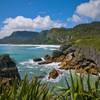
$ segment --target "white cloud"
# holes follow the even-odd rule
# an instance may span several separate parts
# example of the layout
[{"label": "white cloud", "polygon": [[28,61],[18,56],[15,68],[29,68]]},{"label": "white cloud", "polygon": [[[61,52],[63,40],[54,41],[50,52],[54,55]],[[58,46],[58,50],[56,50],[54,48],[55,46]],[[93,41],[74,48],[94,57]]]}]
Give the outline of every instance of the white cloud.
[{"label": "white cloud", "polygon": [[100,0],[89,0],[89,2],[83,3],[77,6],[75,11],[71,18],[69,18],[70,20],[71,21],[77,24],[86,22],[91,21],[95,21],[100,20]]},{"label": "white cloud", "polygon": [[12,32],[17,31],[36,31],[37,29],[40,30],[51,29],[49,28],[57,27],[57,28],[65,26],[65,24],[57,21],[53,21],[50,17],[51,16],[46,16],[44,17],[38,16],[35,18],[34,19],[28,18],[22,16],[18,16],[15,18],[8,18],[3,22],[4,26],[0,29],[0,38],[2,38],[6,36],[9,36]]},{"label": "white cloud", "polygon": [[89,2],[85,3],[84,3],[80,5],[76,8],[76,13],[82,16],[90,17],[92,20],[100,19],[100,0],[90,0]]},{"label": "white cloud", "polygon": [[72,21],[76,23],[81,23],[82,21],[79,15],[75,14],[70,18],[69,17],[68,21]]}]

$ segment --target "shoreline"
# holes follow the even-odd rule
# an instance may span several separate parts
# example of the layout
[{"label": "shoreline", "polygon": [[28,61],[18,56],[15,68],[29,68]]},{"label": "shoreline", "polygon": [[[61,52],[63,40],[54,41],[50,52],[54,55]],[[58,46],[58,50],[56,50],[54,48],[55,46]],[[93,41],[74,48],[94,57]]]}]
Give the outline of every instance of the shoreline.
[{"label": "shoreline", "polygon": [[60,47],[60,45],[56,45],[48,44],[0,44],[0,46],[42,46],[49,47],[47,46],[52,47]]}]

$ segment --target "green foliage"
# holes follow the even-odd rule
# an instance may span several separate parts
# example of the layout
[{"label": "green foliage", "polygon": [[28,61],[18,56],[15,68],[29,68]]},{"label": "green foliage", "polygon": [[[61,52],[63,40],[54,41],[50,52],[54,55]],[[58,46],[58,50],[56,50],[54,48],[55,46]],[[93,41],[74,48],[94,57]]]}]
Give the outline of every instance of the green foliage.
[{"label": "green foliage", "polygon": [[[13,81],[11,85],[0,85],[0,100],[100,100],[100,77],[98,76],[99,77],[95,80],[94,84],[91,84],[91,80],[90,80],[91,78],[89,74],[87,77],[81,76],[83,75],[78,76],[77,74],[73,76],[70,70],[70,82],[67,78],[66,81],[66,85],[68,86],[63,87],[57,86],[57,90],[58,89],[56,92],[58,93],[54,93],[53,90],[48,88],[47,84],[43,83],[41,83],[41,81],[36,78],[33,78],[30,82],[27,77],[27,75],[22,81],[18,82],[17,80]],[[55,86],[53,89],[56,88]]]},{"label": "green foliage", "polygon": [[40,81],[35,78],[31,81],[28,80],[27,76],[24,78],[25,79],[19,82],[15,81],[11,84],[13,85],[7,86],[5,86],[1,85],[0,88],[0,100],[48,100],[51,96],[51,94],[50,94],[46,84],[41,84],[41,81]]},{"label": "green foliage", "polygon": [[91,84],[90,77],[90,75],[87,76],[87,78],[81,75],[80,76],[74,75],[77,77],[73,77],[71,72],[70,70],[70,75],[71,83],[66,79],[67,84],[67,88],[63,88],[65,87],[59,89],[60,92],[61,90],[61,93],[59,97],[59,98],[63,100],[64,97],[64,100],[100,100],[100,77],[98,76],[97,80],[93,83],[95,84]]},{"label": "green foliage", "polygon": [[86,47],[92,47],[100,51],[100,35],[95,35],[93,36],[89,36],[81,38],[76,38],[78,39],[73,40],[73,43],[77,46],[86,46],[84,47],[88,46]]},{"label": "green foliage", "polygon": [[[82,24],[78,25],[73,28],[65,29],[67,28],[54,28],[50,30],[49,31],[47,35],[48,35],[51,40],[56,39],[54,40],[59,40],[63,41],[62,40],[67,43],[70,42],[74,42],[78,40],[82,40],[80,42],[81,45],[87,44],[92,46],[92,45],[96,47],[98,49],[100,48],[99,43],[100,45],[100,33],[99,35],[100,31],[100,22],[93,22],[95,23],[86,24]],[[55,41],[54,42],[55,44]]]}]

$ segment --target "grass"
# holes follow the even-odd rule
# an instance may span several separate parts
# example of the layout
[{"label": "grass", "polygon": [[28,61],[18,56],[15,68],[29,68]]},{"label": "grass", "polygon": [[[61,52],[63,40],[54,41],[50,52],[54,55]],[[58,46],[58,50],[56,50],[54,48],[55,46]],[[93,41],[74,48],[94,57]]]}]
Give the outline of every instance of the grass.
[{"label": "grass", "polygon": [[49,89],[47,88],[47,84],[41,84],[41,81],[35,78],[32,79],[32,81],[29,81],[27,77],[27,76],[24,78],[25,79],[19,82],[16,80],[9,86],[0,85],[0,100],[49,100],[50,96],[51,98],[51,93],[49,93]]},{"label": "grass", "polygon": [[88,36],[84,37],[86,36],[78,38],[77,38],[74,40],[71,41],[77,46],[83,46],[92,47],[98,50],[99,52],[100,50],[100,45],[99,47],[100,41],[100,35],[96,35],[98,36]]},{"label": "grass", "polygon": [[71,73],[71,70],[70,73],[70,82],[66,78],[66,86],[64,87],[62,87],[58,86],[53,88],[57,88],[57,93],[55,93],[51,91],[49,91],[53,89],[49,89],[47,84],[43,83],[41,83],[41,81],[36,78],[34,78],[30,81],[29,82],[27,75],[22,81],[18,82],[17,80],[13,81],[11,85],[6,85],[8,86],[2,85],[0,85],[0,100],[100,100],[100,77],[98,76],[99,77],[95,80],[94,84],[91,84],[90,78],[91,79],[90,75],[88,75],[88,76],[85,80],[85,85],[84,82],[84,76],[80,75],[80,76],[75,75],[74,77]]},{"label": "grass", "polygon": [[79,76],[75,75],[75,77],[72,76],[72,75],[70,70],[70,74],[71,84],[66,78],[66,82],[67,88],[64,88],[60,87],[59,91],[61,91],[61,93],[59,97],[61,100],[100,100],[100,77],[98,76],[99,77],[95,80],[94,84],[91,84],[92,81],[90,79],[90,75],[87,76],[87,78],[81,75]]}]

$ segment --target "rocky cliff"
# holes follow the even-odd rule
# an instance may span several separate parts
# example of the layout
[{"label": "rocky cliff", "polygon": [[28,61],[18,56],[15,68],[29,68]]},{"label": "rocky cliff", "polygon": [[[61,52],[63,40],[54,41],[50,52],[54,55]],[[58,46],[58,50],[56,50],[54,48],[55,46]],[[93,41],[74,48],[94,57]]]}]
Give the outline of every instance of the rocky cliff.
[{"label": "rocky cliff", "polygon": [[[47,55],[43,58],[46,60],[37,64],[46,64],[54,62],[58,62],[60,63],[59,66],[60,66],[59,69],[70,70],[70,69],[75,70],[76,73],[85,74],[89,74],[98,75],[100,72],[100,66],[99,61],[100,61],[97,57],[95,50],[91,50],[90,48],[86,49],[87,48],[79,48],[70,44],[69,45],[63,44],[65,45],[61,45],[61,47],[57,50],[53,51],[52,56]],[[57,69],[58,70],[54,69],[49,73],[49,78],[48,76],[49,80],[51,78],[55,79],[61,72]],[[100,56],[99,54],[98,56]],[[87,50],[84,50],[85,49]]]}]

